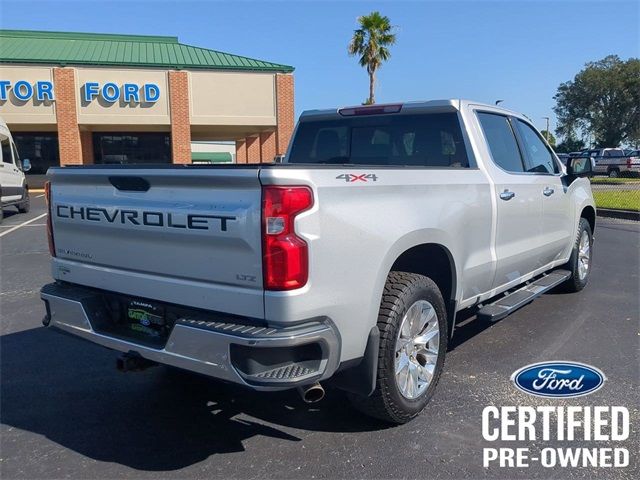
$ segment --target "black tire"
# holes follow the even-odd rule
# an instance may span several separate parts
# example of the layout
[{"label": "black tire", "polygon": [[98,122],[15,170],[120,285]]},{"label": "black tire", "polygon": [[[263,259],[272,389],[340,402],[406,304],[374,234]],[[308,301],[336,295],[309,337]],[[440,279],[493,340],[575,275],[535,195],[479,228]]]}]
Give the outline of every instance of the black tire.
[{"label": "black tire", "polygon": [[[564,291],[569,292],[576,292],[580,291],[587,285],[592,268],[593,250],[593,238],[591,228],[589,222],[584,218],[580,218],[576,236],[569,261],[562,268],[569,270],[572,276],[564,282],[561,286]],[[589,241],[589,265],[585,276],[581,279],[579,272],[579,253],[580,241],[585,231]]]},{"label": "black tire", "polygon": [[4,223],[3,222],[3,218],[4,216],[3,211],[3,207],[1,203],[0,204],[0,224]]},{"label": "black tire", "polygon": [[[448,339],[446,309],[442,295],[436,284],[428,277],[412,273],[392,271],[387,278],[380,307],[377,325],[380,332],[380,342],[376,388],[370,397],[348,394],[354,407],[365,414],[393,424],[403,424],[415,417],[422,411],[432,396],[443,368]],[[396,342],[403,317],[409,308],[418,300],[426,300],[432,305],[436,313],[439,330],[438,355],[433,375],[429,384],[422,394],[413,399],[409,399],[402,395],[396,381],[395,370]]]},{"label": "black tire", "polygon": [[28,213],[30,210],[30,199],[28,189],[29,188],[25,187],[24,194],[23,198],[22,198],[20,203],[17,206],[19,213]]},{"label": "black tire", "polygon": [[609,178],[618,178],[620,174],[619,170],[617,169],[610,169],[608,172],[608,173]]}]

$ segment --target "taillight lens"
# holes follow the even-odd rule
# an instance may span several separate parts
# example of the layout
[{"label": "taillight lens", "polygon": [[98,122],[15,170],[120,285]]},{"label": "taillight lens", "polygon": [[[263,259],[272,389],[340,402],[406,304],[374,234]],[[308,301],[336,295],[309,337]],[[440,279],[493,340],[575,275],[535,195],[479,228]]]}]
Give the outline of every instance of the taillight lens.
[{"label": "taillight lens", "polygon": [[51,188],[50,183],[48,180],[44,185],[46,205],[48,214],[46,223],[47,235],[49,249],[51,256],[56,257],[55,249],[55,245],[54,241],[52,224],[51,203]]},{"label": "taillight lens", "polygon": [[310,208],[313,204],[313,194],[311,188],[304,186],[264,186],[262,192],[263,263],[264,283],[264,288],[268,290],[290,290],[300,288],[306,284],[308,279],[308,244],[295,233],[294,222],[296,215]]}]

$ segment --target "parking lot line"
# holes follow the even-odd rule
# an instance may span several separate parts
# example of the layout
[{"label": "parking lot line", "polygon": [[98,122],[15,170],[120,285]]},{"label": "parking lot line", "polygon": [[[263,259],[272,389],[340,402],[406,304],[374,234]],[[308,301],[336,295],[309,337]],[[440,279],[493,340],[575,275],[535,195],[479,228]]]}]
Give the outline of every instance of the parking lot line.
[{"label": "parking lot line", "polygon": [[32,219],[15,226],[4,232],[0,233],[0,237],[2,237],[12,232],[32,223],[37,220],[41,219],[47,215],[47,213],[44,213]]}]

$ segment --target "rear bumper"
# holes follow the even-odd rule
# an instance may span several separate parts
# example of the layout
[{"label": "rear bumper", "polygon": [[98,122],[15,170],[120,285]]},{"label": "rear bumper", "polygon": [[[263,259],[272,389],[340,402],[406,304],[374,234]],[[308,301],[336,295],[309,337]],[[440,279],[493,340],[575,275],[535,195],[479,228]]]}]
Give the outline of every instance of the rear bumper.
[{"label": "rear bumper", "polygon": [[223,322],[212,313],[210,318],[180,318],[173,327],[163,348],[154,348],[129,339],[114,336],[97,330],[98,319],[104,320],[105,313],[99,292],[92,289],[60,283],[53,283],[42,287],[41,296],[47,308],[46,324],[108,348],[122,352],[135,354],[152,361],[181,368],[223,380],[245,385],[258,390],[281,390],[311,383],[329,378],[338,368],[340,352],[340,338],[330,321],[316,321],[285,328],[260,327],[237,323]]}]

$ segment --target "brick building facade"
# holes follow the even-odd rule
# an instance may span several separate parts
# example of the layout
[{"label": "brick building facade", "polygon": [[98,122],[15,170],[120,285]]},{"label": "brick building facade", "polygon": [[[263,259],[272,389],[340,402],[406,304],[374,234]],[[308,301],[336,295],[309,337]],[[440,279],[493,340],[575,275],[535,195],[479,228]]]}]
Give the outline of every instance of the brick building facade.
[{"label": "brick building facade", "polygon": [[285,154],[294,126],[294,84],[293,67],[180,44],[176,37],[168,37],[0,30],[0,40],[5,45],[0,61],[0,113],[12,131],[24,158],[30,158],[35,174],[43,174],[49,166],[109,163],[188,163],[207,160],[207,149],[202,147],[194,154],[194,144],[220,143],[233,154],[225,157],[223,151],[211,156],[211,161],[225,159],[243,163],[272,162],[275,156]]}]

